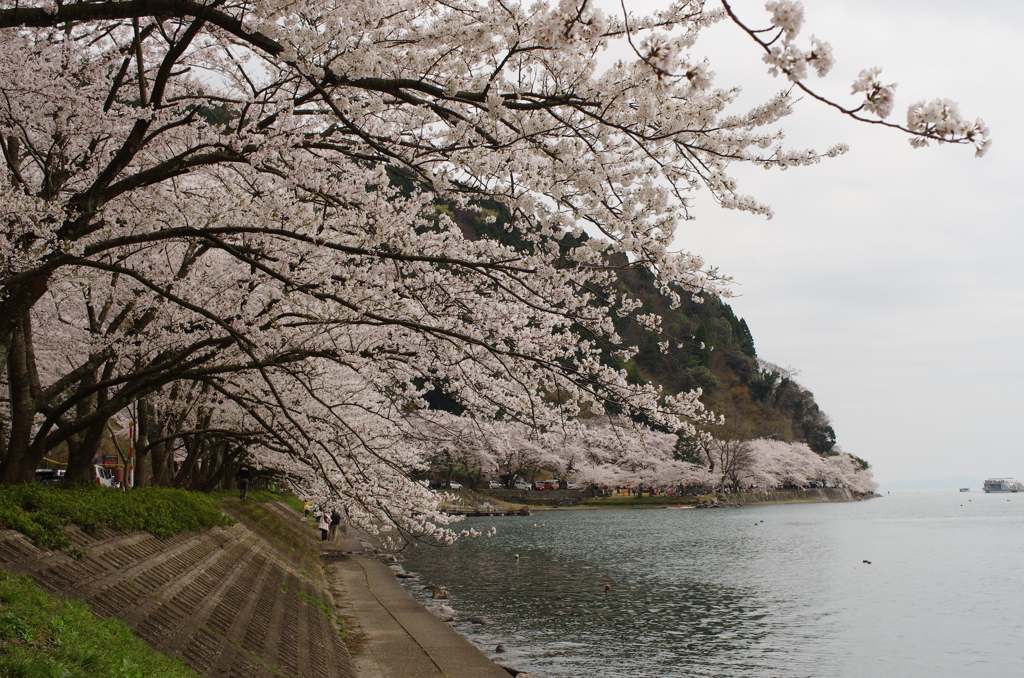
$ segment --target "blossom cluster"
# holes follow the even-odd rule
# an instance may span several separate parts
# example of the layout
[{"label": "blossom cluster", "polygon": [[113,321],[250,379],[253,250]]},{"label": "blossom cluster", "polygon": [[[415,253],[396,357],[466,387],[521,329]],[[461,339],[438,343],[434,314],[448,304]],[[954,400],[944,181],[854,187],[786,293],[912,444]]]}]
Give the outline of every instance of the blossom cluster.
[{"label": "blossom cluster", "polygon": [[865,100],[861,107],[868,112],[873,113],[883,119],[888,117],[892,111],[895,104],[895,93],[896,83],[883,85],[878,77],[881,72],[880,68],[863,69],[859,74],[852,87],[851,94],[864,93]]},{"label": "blossom cluster", "polygon": [[[836,447],[827,457],[815,453],[804,443],[790,443],[762,438],[751,440],[719,440],[706,433],[690,429],[683,436],[701,451],[696,460],[680,461],[677,454],[681,436],[651,430],[622,418],[585,419],[570,426],[542,433],[520,424],[494,421],[468,426],[436,414],[430,424],[423,423],[411,436],[422,442],[431,441],[428,465],[438,475],[452,470],[466,477],[527,476],[540,470],[587,484],[613,487],[637,483],[666,490],[687,486],[709,489],[715,487],[768,491],[784,487],[808,487],[814,484],[871,493],[876,487],[871,472]],[[714,422],[712,415],[703,419],[704,423]]]},{"label": "blossom cluster", "polygon": [[[863,100],[855,108],[848,108],[832,102],[810,90],[804,82],[811,67],[821,77],[825,76],[835,64],[830,44],[811,35],[811,50],[801,49],[795,41],[804,23],[804,11],[801,3],[790,0],[770,0],[765,7],[771,15],[771,29],[753,30],[740,24],[765,51],[763,58],[773,76],[785,75],[800,88],[820,100],[827,101],[841,111],[858,119],[879,123],[889,117],[895,107],[895,83],[885,84],[880,80],[881,69],[876,67],[861,70],[851,87],[851,95],[863,95]],[[910,142],[913,147],[927,146],[932,139],[942,143],[966,143],[974,146],[978,157],[984,155],[991,143],[987,126],[979,119],[972,122],[961,116],[956,104],[945,99],[937,99],[929,103],[919,102],[909,107],[906,127],[891,123],[880,123],[913,134]],[[735,20],[739,23],[727,0],[723,3]],[[861,112],[869,114],[878,119],[862,117]]]},{"label": "blossom cluster", "polygon": [[540,16],[534,23],[534,36],[538,43],[546,47],[556,47],[570,45],[579,42],[594,40],[603,36],[608,25],[602,10],[594,8],[592,0],[560,0],[558,6]]},{"label": "blossom cluster", "polygon": [[811,47],[808,51],[797,46],[796,41],[804,22],[804,12],[802,3],[789,0],[772,0],[766,4],[766,10],[771,13],[772,28],[778,29],[778,34],[772,42],[766,44],[767,51],[762,60],[769,66],[769,71],[774,77],[783,74],[793,81],[801,81],[807,77],[809,67],[813,68],[818,77],[823,77],[834,67],[834,60],[831,44],[812,36],[810,37]]},{"label": "blossom cluster", "polygon": [[991,144],[989,128],[980,118],[972,122],[962,116],[956,103],[945,99],[937,99],[930,102],[920,101],[910,106],[907,115],[907,128],[922,135],[914,137],[909,142],[916,147],[928,146],[929,139],[936,139],[940,142],[965,139],[975,146],[976,156],[981,157],[986,153]]}]

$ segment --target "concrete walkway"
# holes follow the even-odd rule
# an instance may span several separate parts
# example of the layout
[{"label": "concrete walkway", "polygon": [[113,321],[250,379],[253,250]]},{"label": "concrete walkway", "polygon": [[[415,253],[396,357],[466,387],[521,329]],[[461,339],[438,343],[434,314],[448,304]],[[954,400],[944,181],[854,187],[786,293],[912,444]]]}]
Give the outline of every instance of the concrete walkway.
[{"label": "concrete walkway", "polygon": [[398,581],[391,569],[374,558],[362,554],[363,546],[357,539],[344,538],[328,547],[338,555],[325,554],[331,563],[328,568],[338,612],[345,618],[350,630],[357,639],[354,647],[353,664],[357,678],[510,678],[510,674],[495,664],[470,642],[413,599]]}]

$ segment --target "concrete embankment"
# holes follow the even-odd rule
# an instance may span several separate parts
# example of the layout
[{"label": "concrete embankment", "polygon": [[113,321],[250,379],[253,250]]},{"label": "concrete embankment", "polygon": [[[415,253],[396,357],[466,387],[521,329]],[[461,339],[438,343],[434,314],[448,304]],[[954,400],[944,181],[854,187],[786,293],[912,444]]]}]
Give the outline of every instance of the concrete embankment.
[{"label": "concrete embankment", "polygon": [[[362,551],[362,545],[354,539],[326,546],[313,540],[314,531],[295,511],[280,503],[229,502],[228,512],[239,521],[232,527],[182,534],[163,541],[147,533],[91,534],[75,527],[66,530],[75,545],[65,552],[40,548],[19,532],[0,529],[0,567],[32,578],[47,591],[85,601],[98,616],[123,620],[154,649],[179,657],[201,675],[216,678],[506,678],[510,675],[408,595],[387,566]],[[340,618],[349,621],[347,636],[341,634]]]},{"label": "concrete embankment", "polygon": [[233,527],[181,534],[163,541],[147,533],[115,533],[95,535],[72,526],[67,532],[75,545],[67,552],[39,548],[21,533],[0,530],[0,567],[33,578],[43,589],[87,602],[98,616],[121,619],[156,650],[178,656],[198,673],[211,677],[276,678],[282,676],[310,678],[355,678],[346,645],[337,631],[333,611],[335,606],[311,539],[302,533],[298,515],[282,504],[260,504],[258,523],[251,518],[254,512],[250,507]]}]

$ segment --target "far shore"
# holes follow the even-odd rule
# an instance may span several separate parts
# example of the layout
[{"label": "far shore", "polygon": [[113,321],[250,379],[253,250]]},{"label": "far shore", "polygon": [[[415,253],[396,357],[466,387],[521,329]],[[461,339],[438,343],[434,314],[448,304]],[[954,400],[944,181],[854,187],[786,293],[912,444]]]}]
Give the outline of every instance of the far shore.
[{"label": "far shore", "polygon": [[578,494],[569,494],[565,492],[537,493],[529,497],[530,503],[513,501],[524,497],[520,496],[504,498],[498,493],[462,491],[458,493],[462,499],[461,506],[475,506],[486,502],[505,508],[518,510],[524,507],[533,512],[604,509],[658,509],[719,508],[752,505],[847,502],[880,497],[877,493],[856,495],[846,488],[810,488],[797,490],[776,490],[769,492],[747,492],[676,497],[658,495],[654,497],[615,496],[604,498],[582,497]]}]

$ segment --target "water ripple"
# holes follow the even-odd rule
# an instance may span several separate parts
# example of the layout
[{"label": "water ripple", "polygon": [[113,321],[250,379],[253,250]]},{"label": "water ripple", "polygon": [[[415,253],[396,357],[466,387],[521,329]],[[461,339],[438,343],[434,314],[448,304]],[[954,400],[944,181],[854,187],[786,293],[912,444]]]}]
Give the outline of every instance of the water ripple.
[{"label": "water ripple", "polygon": [[[476,529],[498,526],[498,538],[463,540],[451,549],[417,548],[407,554],[406,568],[421,576],[406,583],[412,593],[429,604],[426,583],[447,587],[458,617],[482,616],[493,625],[465,625],[459,629],[490,654],[499,642],[509,649],[499,660],[553,678],[786,677],[903,675],[908,676],[998,676],[1004,659],[985,650],[1015,643],[1022,629],[1018,610],[1024,598],[1020,579],[1009,565],[1024,558],[1024,501],[1013,506],[979,497],[965,510],[954,496],[921,494],[849,504],[770,506],[718,511],[570,511],[545,513],[531,518],[469,519]],[[952,619],[957,617],[984,635],[977,637]],[[992,618],[1010,624],[1001,630]]]}]

